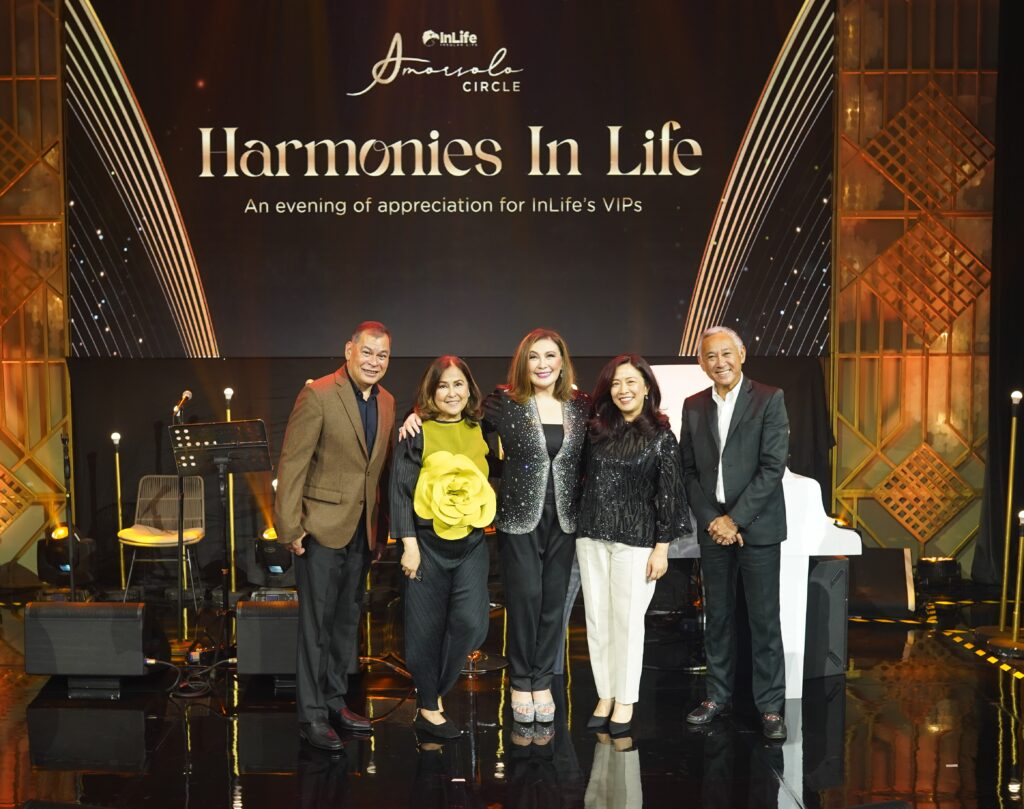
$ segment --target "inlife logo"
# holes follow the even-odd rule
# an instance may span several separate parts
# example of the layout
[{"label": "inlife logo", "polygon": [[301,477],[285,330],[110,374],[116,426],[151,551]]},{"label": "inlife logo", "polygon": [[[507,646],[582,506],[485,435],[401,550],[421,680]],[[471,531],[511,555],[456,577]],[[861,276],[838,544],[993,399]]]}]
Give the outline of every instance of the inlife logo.
[{"label": "inlife logo", "polygon": [[428,29],[422,33],[422,41],[425,46],[430,47],[438,45],[442,46],[455,47],[476,46],[478,43],[477,35],[467,31],[463,30],[452,32],[438,32]]}]

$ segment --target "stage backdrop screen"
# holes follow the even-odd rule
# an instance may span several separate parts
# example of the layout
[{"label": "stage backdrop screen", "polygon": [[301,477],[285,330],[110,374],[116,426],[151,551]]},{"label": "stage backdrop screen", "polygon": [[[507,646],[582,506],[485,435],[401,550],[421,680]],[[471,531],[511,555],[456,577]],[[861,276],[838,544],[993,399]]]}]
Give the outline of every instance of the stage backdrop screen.
[{"label": "stage backdrop screen", "polygon": [[72,353],[81,357],[336,357],[355,322],[379,318],[392,329],[396,354],[508,356],[523,333],[540,324],[561,330],[576,354],[598,356],[629,350],[658,355],[692,352],[701,327],[722,321],[742,332],[753,353],[815,355],[827,350],[832,161],[833,11],[831,0],[685,0],[678,2],[583,0],[529,5],[465,0],[445,3],[203,0],[66,0],[63,14]]}]

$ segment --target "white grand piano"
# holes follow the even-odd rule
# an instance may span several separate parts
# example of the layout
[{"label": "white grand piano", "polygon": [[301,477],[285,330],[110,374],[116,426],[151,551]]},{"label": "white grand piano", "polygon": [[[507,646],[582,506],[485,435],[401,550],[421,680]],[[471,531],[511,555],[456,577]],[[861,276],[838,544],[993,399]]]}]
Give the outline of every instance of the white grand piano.
[{"label": "white grand piano", "polygon": [[[801,699],[803,690],[809,559],[814,556],[860,555],[862,551],[861,539],[856,532],[836,526],[823,509],[819,483],[813,479],[797,475],[787,470],[783,482],[787,513],[788,539],[782,544],[780,582],[781,625],[786,667],[786,699]],[[711,383],[699,365],[675,365],[653,366],[662,394],[662,408],[670,417],[674,431],[679,434],[682,406],[685,398],[708,387]],[[671,546],[670,556],[686,558],[700,557],[697,538],[693,536]]]}]

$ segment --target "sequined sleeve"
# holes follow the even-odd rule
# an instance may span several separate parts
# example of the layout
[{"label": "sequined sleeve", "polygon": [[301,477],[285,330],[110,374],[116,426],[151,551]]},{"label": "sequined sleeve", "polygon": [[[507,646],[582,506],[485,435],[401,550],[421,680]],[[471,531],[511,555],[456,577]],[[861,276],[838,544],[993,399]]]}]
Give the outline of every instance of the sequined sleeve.
[{"label": "sequined sleeve", "polygon": [[659,438],[658,457],[658,472],[656,496],[656,526],[655,535],[657,543],[666,543],[690,533],[689,517],[684,485],[679,447],[674,434],[669,430],[665,430]]}]

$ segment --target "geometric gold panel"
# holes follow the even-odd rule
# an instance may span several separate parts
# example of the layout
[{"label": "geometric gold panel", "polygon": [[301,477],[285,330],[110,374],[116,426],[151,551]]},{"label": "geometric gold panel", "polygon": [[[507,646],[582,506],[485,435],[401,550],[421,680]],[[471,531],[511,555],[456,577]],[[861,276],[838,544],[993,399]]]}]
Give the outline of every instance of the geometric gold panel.
[{"label": "geometric gold panel", "polygon": [[892,182],[901,188],[921,208],[932,209],[948,207],[951,199],[993,159],[996,149],[934,82],[929,82],[865,147],[865,151]]},{"label": "geometric gold panel", "polygon": [[5,188],[19,176],[37,157],[35,150],[25,143],[11,127],[0,119],[0,188]]},{"label": "geometric gold panel", "polygon": [[873,491],[873,497],[919,542],[926,542],[975,498],[974,490],[927,444],[922,444],[884,479]]},{"label": "geometric gold panel", "polygon": [[43,281],[41,277],[30,267],[26,265],[11,251],[4,246],[0,246],[0,275],[3,279],[3,283],[0,287],[0,323],[4,323]]},{"label": "geometric gold panel", "polygon": [[930,344],[944,332],[950,332],[954,323],[990,285],[991,271],[958,241],[954,235],[933,218],[923,214],[915,225],[864,271],[863,278],[874,290],[926,344]]},{"label": "geometric gold panel", "polygon": [[32,492],[18,480],[10,470],[0,464],[0,534],[22,514],[31,504],[34,498]]}]

